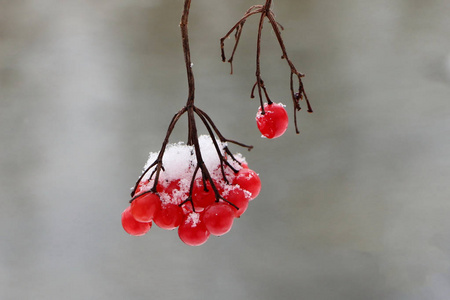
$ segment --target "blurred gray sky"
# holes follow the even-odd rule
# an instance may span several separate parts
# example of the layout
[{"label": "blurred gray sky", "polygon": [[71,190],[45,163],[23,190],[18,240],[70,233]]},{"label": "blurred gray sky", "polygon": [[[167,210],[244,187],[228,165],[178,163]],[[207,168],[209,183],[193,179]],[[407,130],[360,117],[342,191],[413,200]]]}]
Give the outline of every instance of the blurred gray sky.
[{"label": "blurred gray sky", "polygon": [[[196,82],[197,105],[209,114],[227,137],[255,145],[254,151],[244,153],[251,167],[259,173],[263,183],[262,192],[228,234],[220,238],[211,238],[203,247],[185,247],[176,234],[154,227],[144,238],[129,237],[120,226],[120,214],[127,205],[130,190],[150,152],[159,150],[171,117],[186,101],[187,89],[178,23],[182,7],[182,0],[78,1],[32,0],[14,1],[2,0],[0,6],[0,299],[271,299],[396,300],[449,299],[450,213],[450,38],[450,2],[446,0],[427,1],[409,0],[385,1],[275,0],[274,12],[285,28],[283,35],[291,59],[306,76],[304,82],[315,112],[299,114],[300,135],[296,137],[292,124],[284,136],[274,141],[262,140],[253,119],[259,105],[248,97],[254,81],[257,18],[247,21],[235,60],[235,75],[229,76],[229,66],[220,61],[219,40],[254,2],[238,0],[193,0],[190,23],[191,50]],[[272,99],[289,104],[289,69],[283,60],[274,34],[266,24],[263,34],[262,73]],[[186,140],[187,125],[183,118],[170,141]]]}]

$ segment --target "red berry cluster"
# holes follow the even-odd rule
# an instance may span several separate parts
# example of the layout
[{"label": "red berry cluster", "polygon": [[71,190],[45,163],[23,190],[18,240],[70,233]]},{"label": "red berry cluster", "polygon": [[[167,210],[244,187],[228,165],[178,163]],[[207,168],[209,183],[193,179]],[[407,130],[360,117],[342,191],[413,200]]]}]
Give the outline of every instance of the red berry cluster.
[{"label": "red berry cluster", "polygon": [[[151,153],[148,161],[131,194],[131,205],[122,212],[122,224],[125,231],[132,235],[140,236],[148,232],[154,223],[161,228],[171,230],[178,228],[178,234],[181,240],[188,245],[197,246],[206,242],[210,235],[221,236],[230,230],[236,217],[240,217],[246,210],[250,201],[258,196],[262,184],[257,174],[248,168],[244,158],[239,154],[233,155],[228,148],[229,143],[251,150],[253,146],[226,138],[219,130],[209,115],[194,104],[195,84],[189,47],[188,20],[191,0],[184,0],[184,8],[180,23],[185,64],[187,72],[188,88],[188,97],[185,105],[171,119],[165,138],[158,153]],[[251,6],[244,15],[220,40],[222,61],[226,61],[223,42],[235,31],[235,44],[228,62],[232,65],[234,56],[239,42],[244,24],[250,16],[260,14],[256,54],[256,80],[250,96],[254,99],[256,91],[261,105],[256,116],[256,123],[263,136],[270,139],[277,138],[284,134],[288,126],[288,116],[282,103],[273,103],[270,99],[264,82],[261,76],[261,35],[265,18],[268,19],[282,51],[282,59],[286,60],[291,70],[290,77],[290,89],[294,107],[294,121],[296,132],[299,133],[295,113],[301,109],[299,101],[305,98],[308,108],[308,112],[312,112],[302,81],[303,74],[297,71],[287,54],[281,34],[282,26],[275,20],[275,16],[271,8],[273,0],[265,0],[265,4]],[[188,135],[186,143],[169,144],[169,139],[177,123],[184,114],[188,116]],[[198,119],[208,132],[208,136],[199,136],[197,128]],[[298,90],[295,91],[294,78],[298,78]]]},{"label": "red berry cluster", "polygon": [[212,183],[208,180],[204,180],[200,173],[195,177],[192,167],[185,175],[177,179],[170,176],[163,176],[156,185],[156,192],[152,191],[154,184],[154,179],[142,179],[137,186],[131,204],[122,214],[122,225],[125,231],[131,235],[140,236],[148,232],[154,223],[162,229],[171,230],[178,228],[178,234],[181,240],[188,245],[197,246],[206,242],[210,235],[220,236],[226,233],[231,229],[234,219],[241,216],[246,210],[250,201],[257,197],[261,188],[261,182],[256,172],[248,168],[247,164],[232,162],[236,173],[229,167],[221,169],[220,164],[211,174]]},{"label": "red berry cluster", "polygon": [[256,117],[257,126],[263,136],[270,139],[279,137],[284,134],[288,126],[288,115],[282,103],[264,103],[264,111],[259,107]]}]

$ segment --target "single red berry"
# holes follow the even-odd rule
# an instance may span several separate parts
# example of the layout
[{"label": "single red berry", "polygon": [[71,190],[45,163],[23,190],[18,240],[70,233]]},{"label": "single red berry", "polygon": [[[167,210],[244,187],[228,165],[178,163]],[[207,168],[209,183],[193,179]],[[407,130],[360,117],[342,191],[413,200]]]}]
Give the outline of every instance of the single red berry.
[{"label": "single red berry", "polygon": [[123,212],[121,216],[121,219],[122,225],[124,229],[128,234],[136,236],[140,236],[143,235],[149,231],[152,225],[152,222],[140,222],[136,221],[131,213],[131,208],[129,205]]},{"label": "single red berry", "polygon": [[288,115],[285,109],[283,104],[279,103],[280,104],[274,103],[268,104],[264,104],[264,109],[265,113],[263,115],[262,112],[261,107],[260,107],[256,116],[256,122],[259,129],[262,135],[270,139],[279,137],[284,134],[288,126]]},{"label": "single red berry", "polygon": [[191,213],[186,215],[180,225],[178,229],[178,234],[180,239],[186,244],[192,246],[198,246],[204,244],[207,240],[209,238],[210,234],[201,218],[199,213]]},{"label": "single red berry", "polygon": [[197,178],[194,182],[194,184],[192,192],[192,198],[195,210],[196,209],[201,209],[206,207],[210,205],[215,202],[216,198],[215,194],[211,185],[209,181],[206,181],[207,192],[205,189],[202,178]]},{"label": "single red berry", "polygon": [[136,221],[143,222],[148,222],[152,220],[156,211],[160,208],[161,202],[159,196],[153,193],[146,193],[139,196],[132,201],[131,206],[131,213]]},{"label": "single red berry", "polygon": [[184,215],[182,208],[175,204],[167,203],[169,204],[163,204],[159,210],[157,210],[153,218],[153,222],[159,227],[163,229],[170,230],[174,229],[180,225]]},{"label": "single red berry", "polygon": [[231,190],[224,196],[225,199],[239,208],[240,209],[237,209],[232,206],[236,217],[240,217],[246,210],[248,207],[250,197],[247,192],[236,186]]},{"label": "single red berry", "polygon": [[215,203],[207,207],[204,212],[203,216],[203,220],[208,231],[213,235],[220,236],[229,232],[232,226],[235,217],[235,213],[233,208],[229,204],[221,202],[223,203]]},{"label": "single red berry", "polygon": [[255,171],[252,170],[247,168],[247,169],[240,169],[233,181],[233,185],[238,185],[243,189],[250,192],[251,193],[250,200],[252,200],[256,198],[259,194],[261,189],[261,183],[260,179],[258,175]]}]

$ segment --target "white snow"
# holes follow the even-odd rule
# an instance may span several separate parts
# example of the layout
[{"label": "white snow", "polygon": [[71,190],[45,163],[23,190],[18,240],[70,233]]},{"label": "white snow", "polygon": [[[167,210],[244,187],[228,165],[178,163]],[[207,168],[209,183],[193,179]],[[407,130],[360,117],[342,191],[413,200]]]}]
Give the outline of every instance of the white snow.
[{"label": "white snow", "polygon": [[[190,185],[197,163],[194,146],[189,146],[182,142],[170,144],[166,147],[162,161],[164,169],[160,172],[159,183],[166,189],[172,181],[179,180],[179,187],[171,191],[170,194],[163,192],[159,193],[162,202],[178,204],[186,200],[189,193]],[[220,166],[220,159],[212,140],[210,136],[206,135],[202,135],[198,137],[201,155],[205,165],[214,181],[224,189],[225,193],[232,187],[225,183]],[[158,159],[158,152],[151,152],[144,168],[144,171]],[[229,167],[225,166],[225,173],[230,184],[231,184],[234,177],[234,173]],[[221,143],[220,140],[216,140],[219,149],[222,156],[225,156],[224,149],[227,145],[226,143]],[[235,169],[240,170],[242,167],[236,162],[227,156],[227,160]],[[144,192],[151,189],[153,185],[154,174],[151,181],[141,188]],[[149,178],[156,166],[154,166],[143,176],[142,181],[146,182]],[[236,159],[242,163],[246,163],[245,158],[239,153],[234,155]],[[196,179],[202,176],[200,168],[196,175]]]},{"label": "white snow", "polygon": [[191,227],[196,227],[200,220],[200,216],[199,213],[193,212],[192,212],[186,217],[185,222],[187,224],[192,223]]}]

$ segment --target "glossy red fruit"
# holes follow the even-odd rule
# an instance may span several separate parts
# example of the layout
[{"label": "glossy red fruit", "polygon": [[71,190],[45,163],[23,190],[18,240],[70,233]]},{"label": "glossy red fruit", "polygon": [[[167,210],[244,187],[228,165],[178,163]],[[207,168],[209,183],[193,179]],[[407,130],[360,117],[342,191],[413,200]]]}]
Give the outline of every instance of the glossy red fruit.
[{"label": "glossy red fruit", "polygon": [[204,244],[209,238],[210,234],[201,218],[199,213],[191,213],[186,215],[178,229],[178,234],[180,239],[186,244],[192,246],[198,246]]},{"label": "glossy red fruit", "polygon": [[135,236],[141,236],[148,232],[152,226],[152,222],[139,222],[135,220],[131,213],[131,208],[129,205],[123,212],[121,218],[122,225],[125,231],[129,234]]},{"label": "glossy red fruit", "polygon": [[153,222],[159,227],[163,229],[170,230],[174,229],[180,225],[184,216],[182,208],[175,204],[163,204],[159,210],[157,210],[153,218]]},{"label": "glossy red fruit", "polygon": [[189,194],[189,190],[190,189],[183,187],[180,179],[170,181],[166,181],[162,183],[162,188],[159,194],[163,203],[166,203],[179,204],[188,198]]},{"label": "glossy red fruit", "polygon": [[159,196],[155,194],[150,192],[151,193],[146,193],[139,196],[132,201],[131,206],[131,213],[136,221],[143,222],[148,222],[152,220],[155,213],[161,206],[161,202]]},{"label": "glossy red fruit", "polygon": [[248,207],[249,202],[250,198],[247,192],[238,187],[235,187],[235,188],[229,191],[224,197],[226,200],[232,203],[240,209],[237,209],[232,206],[231,207],[233,208],[236,217],[240,217],[246,210]]},{"label": "glossy red fruit", "polygon": [[206,186],[208,191],[205,191],[205,190],[202,178],[197,178],[194,183],[193,189],[192,192],[192,198],[194,205],[195,210],[204,208],[210,205],[215,202],[216,198],[215,194],[213,190],[209,181],[206,181]]},{"label": "glossy red fruit", "polygon": [[232,226],[235,217],[235,213],[233,208],[229,204],[217,202],[211,205],[206,208],[203,214],[203,220],[208,231],[213,235],[220,236],[229,232]]},{"label": "glossy red fruit", "polygon": [[244,168],[240,170],[239,171],[233,181],[233,185],[238,185],[243,189],[250,192],[251,193],[250,200],[252,200],[256,198],[259,194],[261,189],[261,182],[259,177],[257,173],[250,169],[246,169]]},{"label": "glossy red fruit", "polygon": [[263,136],[270,139],[279,137],[284,134],[288,126],[288,115],[285,109],[283,104],[279,103],[280,104],[274,103],[269,104],[265,103],[264,106],[265,114],[262,114],[261,106],[256,116],[256,120],[257,126]]}]

